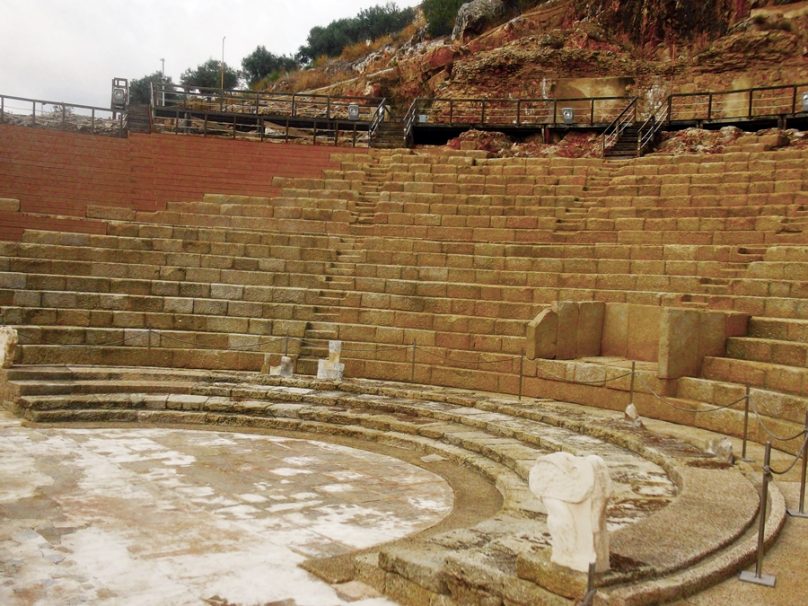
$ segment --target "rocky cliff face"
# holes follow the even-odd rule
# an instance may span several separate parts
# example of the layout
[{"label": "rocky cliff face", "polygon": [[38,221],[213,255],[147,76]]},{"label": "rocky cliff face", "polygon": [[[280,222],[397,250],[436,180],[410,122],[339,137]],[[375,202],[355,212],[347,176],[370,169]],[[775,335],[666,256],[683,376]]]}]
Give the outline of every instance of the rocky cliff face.
[{"label": "rocky cliff face", "polygon": [[[793,2],[781,0],[547,0],[534,2],[519,0],[520,6],[536,5],[522,12],[499,25],[480,27],[478,21],[458,39],[429,40],[422,32],[406,45],[388,48],[360,62],[355,77],[321,92],[382,95],[406,108],[414,97],[557,97],[643,95],[649,90],[659,97],[673,91],[687,92],[773,85],[808,81],[808,0]],[[516,0],[501,0],[512,11]],[[487,1],[475,1],[475,6],[495,6]]]},{"label": "rocky cliff face", "polygon": [[750,16],[752,0],[577,0],[574,7],[580,17],[595,19],[610,30],[623,32],[634,44],[642,46],[654,45],[677,40],[691,40],[700,35],[718,36],[725,34],[734,23]]}]

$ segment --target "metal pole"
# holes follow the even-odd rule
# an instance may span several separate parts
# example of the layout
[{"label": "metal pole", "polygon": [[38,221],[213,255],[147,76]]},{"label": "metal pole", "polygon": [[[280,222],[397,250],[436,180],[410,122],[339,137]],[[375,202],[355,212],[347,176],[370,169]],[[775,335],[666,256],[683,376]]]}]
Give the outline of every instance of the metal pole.
[{"label": "metal pole", "polygon": [[411,382],[415,383],[414,382],[415,376],[416,352],[417,345],[415,339],[413,339],[412,348],[411,371]]},{"label": "metal pole", "polygon": [[631,369],[630,392],[630,404],[634,404],[635,385],[636,365],[636,361],[632,361]]},{"label": "metal pole", "polygon": [[225,65],[224,61],[225,57],[225,45],[226,35],[222,39],[222,58],[220,68],[220,80],[221,86],[222,96],[224,96],[224,79]]},{"label": "metal pole", "polygon": [[791,517],[802,518],[808,518],[808,513],[806,513],[804,507],[805,503],[806,483],[806,472],[808,472],[808,450],[806,447],[806,440],[808,440],[808,412],[806,412],[805,421],[805,432],[803,435],[803,443],[801,451],[802,460],[801,477],[799,502],[799,506],[797,510],[789,510],[788,512]]},{"label": "metal pole", "polygon": [[750,392],[751,390],[749,385],[746,386],[745,401],[744,420],[744,424],[741,459],[747,460],[748,427],[749,422],[750,402]]},{"label": "metal pole", "polygon": [[764,575],[762,571],[765,552],[765,529],[767,513],[768,495],[768,489],[772,476],[770,465],[771,457],[771,442],[766,442],[763,469],[763,478],[760,501],[759,512],[759,524],[757,548],[757,558],[755,572],[743,571],[739,577],[739,581],[752,583],[774,588],[776,580],[773,575]]},{"label": "metal pole", "polygon": [[519,376],[519,393],[518,395],[520,403],[523,398],[523,389],[524,359],[524,355],[520,355]]}]

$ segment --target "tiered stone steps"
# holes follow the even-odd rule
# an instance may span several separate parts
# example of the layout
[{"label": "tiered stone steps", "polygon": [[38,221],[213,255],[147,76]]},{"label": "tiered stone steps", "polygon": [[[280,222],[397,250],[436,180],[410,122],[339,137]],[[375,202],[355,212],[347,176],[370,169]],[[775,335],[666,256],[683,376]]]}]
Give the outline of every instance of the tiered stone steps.
[{"label": "tiered stone steps", "polygon": [[[3,397],[19,414],[34,422],[112,422],[201,424],[346,436],[423,452],[476,470],[499,490],[504,500],[498,514],[471,527],[417,536],[357,557],[355,575],[407,605],[441,598],[447,604],[466,604],[469,595],[526,606],[546,600],[567,603],[534,583],[530,573],[536,563],[548,559],[547,533],[541,507],[526,487],[526,478],[537,455],[561,449],[578,454],[596,453],[606,458],[615,484],[615,496],[608,510],[615,570],[599,580],[603,592],[630,597],[636,604],[654,603],[660,583],[684,595],[702,588],[737,569],[755,548],[750,529],[758,507],[755,487],[736,470],[719,465],[691,446],[650,434],[595,411],[589,413],[546,400],[525,401],[465,391],[366,381],[337,384],[298,379],[284,382],[253,374],[127,368],[22,366],[3,372]],[[774,490],[768,537],[775,537],[784,515],[781,496]],[[677,528],[688,526],[690,539],[684,543]],[[655,548],[648,550],[648,536],[655,536]],[[669,540],[671,549],[657,548]]]}]

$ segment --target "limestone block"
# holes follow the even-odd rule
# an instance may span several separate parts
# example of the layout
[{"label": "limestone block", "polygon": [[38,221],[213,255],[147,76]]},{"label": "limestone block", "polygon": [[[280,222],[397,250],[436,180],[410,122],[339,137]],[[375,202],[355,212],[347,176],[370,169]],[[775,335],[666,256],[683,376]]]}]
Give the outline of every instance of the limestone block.
[{"label": "limestone block", "polygon": [[579,313],[579,305],[574,302],[559,302],[553,305],[558,317],[558,336],[556,346],[556,359],[567,360],[577,358],[577,341],[576,334],[578,325]]},{"label": "limestone block", "polygon": [[539,457],[529,476],[529,487],[534,494],[541,499],[548,512],[548,526],[551,536],[552,553],[551,562],[581,572],[588,572],[590,563],[594,563],[596,573],[609,570],[609,539],[606,524],[606,510],[611,491],[611,484],[608,469],[603,459],[595,455],[579,457],[563,452],[558,452]]},{"label": "limestone block", "polygon": [[695,310],[679,309],[665,309],[662,315],[662,323],[659,344],[659,377],[673,379],[685,376],[696,376],[700,370],[699,347],[699,312]]},{"label": "limestone block", "polygon": [[601,353],[605,356],[628,357],[628,346],[629,312],[630,305],[621,303],[615,303],[606,305],[604,317],[604,323],[601,342]]},{"label": "limestone block", "polygon": [[606,304],[602,302],[579,302],[578,322],[576,334],[576,358],[584,357],[599,356],[601,353],[601,344],[605,314]]},{"label": "limestone block", "polygon": [[16,348],[18,341],[18,334],[15,328],[4,326],[0,328],[0,368],[9,368],[13,365]]},{"label": "limestone block", "polygon": [[527,350],[526,354],[529,359],[550,359],[555,358],[558,329],[558,314],[549,307],[540,313],[535,319],[528,324],[527,333]]},{"label": "limestone block", "polygon": [[662,308],[649,305],[630,305],[629,309],[627,355],[629,359],[654,362],[658,361],[660,330],[660,320]]}]

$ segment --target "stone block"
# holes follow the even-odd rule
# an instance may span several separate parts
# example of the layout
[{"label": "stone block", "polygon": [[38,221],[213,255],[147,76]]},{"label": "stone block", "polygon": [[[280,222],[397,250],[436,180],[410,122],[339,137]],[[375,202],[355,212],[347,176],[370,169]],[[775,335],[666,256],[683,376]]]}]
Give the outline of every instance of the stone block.
[{"label": "stone block", "polygon": [[606,304],[601,302],[582,302],[578,304],[578,322],[576,332],[576,358],[584,357],[599,356],[601,352],[601,346]]},{"label": "stone block", "polygon": [[576,335],[579,317],[579,305],[574,302],[559,302],[553,305],[557,315],[558,323],[556,349],[556,359],[573,359],[577,357],[577,342]]},{"label": "stone block", "polygon": [[696,310],[676,309],[665,309],[662,315],[661,322],[659,344],[659,377],[673,379],[685,376],[695,376],[700,369],[701,363],[699,356],[699,314]]},{"label": "stone block", "polygon": [[656,362],[658,359],[661,307],[647,305],[630,305],[629,310],[627,352],[627,357],[634,360]]},{"label": "stone block", "polygon": [[604,323],[601,342],[601,353],[605,356],[628,357],[629,305],[625,304],[617,303],[606,305],[604,316]]},{"label": "stone block", "polygon": [[534,359],[538,358],[549,359],[555,358],[558,332],[558,314],[550,308],[544,310],[532,321],[528,324],[527,335],[527,350],[526,354],[529,359]]}]

